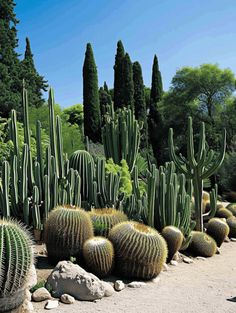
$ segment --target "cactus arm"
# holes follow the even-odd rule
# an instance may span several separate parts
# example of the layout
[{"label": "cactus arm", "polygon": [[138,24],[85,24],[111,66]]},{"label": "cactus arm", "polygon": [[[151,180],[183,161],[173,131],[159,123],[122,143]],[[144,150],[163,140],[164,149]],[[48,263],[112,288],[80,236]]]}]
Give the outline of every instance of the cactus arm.
[{"label": "cactus arm", "polygon": [[188,119],[188,128],[187,145],[187,157],[190,164],[192,168],[195,168],[197,165],[196,159],[195,158],[193,136],[192,119],[190,116]]},{"label": "cactus arm", "polygon": [[64,168],[63,151],[63,143],[62,134],[61,125],[61,121],[59,116],[57,116],[56,119],[56,128],[57,150],[58,169],[58,172],[59,178],[63,178],[64,176]]},{"label": "cactus arm", "polygon": [[9,218],[11,216],[9,200],[9,192],[10,174],[10,167],[8,161],[4,161],[3,163],[2,170],[2,190],[1,194],[2,202],[2,209],[3,215],[5,218]]}]

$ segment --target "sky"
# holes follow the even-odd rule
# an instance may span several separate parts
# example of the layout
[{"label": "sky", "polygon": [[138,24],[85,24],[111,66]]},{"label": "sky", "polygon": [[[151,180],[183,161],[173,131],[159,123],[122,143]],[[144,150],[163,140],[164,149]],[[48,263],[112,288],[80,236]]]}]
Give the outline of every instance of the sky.
[{"label": "sky", "polygon": [[92,45],[98,71],[99,87],[106,81],[109,88],[113,88],[114,72],[113,68],[115,57],[117,41],[121,40],[132,61],[139,61],[142,67],[144,82],[147,87],[151,85],[151,72],[154,53],[158,56],[160,69],[162,74],[164,89],[168,90],[176,70],[184,66],[198,66],[204,63],[216,63],[222,68],[230,68],[236,75],[236,0],[15,0],[16,5],[15,12],[20,22],[17,26],[19,42],[18,52],[24,55],[25,43],[25,37],[29,37],[36,67],[39,73],[45,76],[50,86],[54,88],[56,102],[63,107],[67,107],[83,101],[83,91],[82,70],[86,45],[89,41]]}]

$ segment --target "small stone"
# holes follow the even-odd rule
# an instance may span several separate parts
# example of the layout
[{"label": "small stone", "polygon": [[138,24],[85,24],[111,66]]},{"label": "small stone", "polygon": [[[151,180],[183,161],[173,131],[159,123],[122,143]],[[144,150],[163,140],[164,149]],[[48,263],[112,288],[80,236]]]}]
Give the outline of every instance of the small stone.
[{"label": "small stone", "polygon": [[119,280],[115,281],[114,285],[114,289],[117,291],[120,291],[124,289],[125,287],[125,285],[122,280]]},{"label": "small stone", "polygon": [[31,301],[32,296],[31,292],[27,289],[26,288],[25,295],[25,299],[29,301]]},{"label": "small stone", "polygon": [[196,259],[199,260],[205,261],[206,259],[206,258],[201,256],[197,256]]},{"label": "small stone", "polygon": [[61,302],[65,304],[73,304],[75,302],[75,298],[74,297],[67,294],[63,294],[60,298]]},{"label": "small stone", "polygon": [[220,249],[221,248],[217,247],[216,254],[220,254]]},{"label": "small stone", "polygon": [[177,251],[174,255],[172,259],[173,261],[177,261],[180,260],[180,253]]},{"label": "small stone", "polygon": [[103,281],[102,280],[103,287],[104,285],[105,291],[104,296],[107,297],[108,297],[112,296],[115,292],[115,291],[113,287],[110,283]]},{"label": "small stone", "polygon": [[232,243],[233,242],[236,242],[236,238],[231,238]]},{"label": "small stone", "polygon": [[187,257],[186,256],[183,260],[183,262],[189,264],[194,263],[194,262],[191,258]]},{"label": "small stone", "polygon": [[37,276],[36,269],[33,263],[30,268],[29,273],[27,277],[27,280],[25,286],[27,289],[31,289],[32,288],[37,284]]},{"label": "small stone", "polygon": [[178,264],[178,262],[174,260],[171,260],[170,263],[170,265],[175,266],[179,265]]},{"label": "small stone", "polygon": [[224,240],[224,242],[229,243],[230,241],[229,237],[227,236]]},{"label": "small stone", "polygon": [[46,304],[45,305],[45,309],[49,310],[52,309],[57,308],[59,304],[58,300],[48,300]]},{"label": "small stone", "polygon": [[163,272],[168,271],[168,266],[165,262],[163,265],[162,271],[165,271]]},{"label": "small stone", "polygon": [[51,299],[51,296],[47,289],[43,287],[42,287],[38,289],[32,294],[32,299],[36,302],[40,302],[46,300]]},{"label": "small stone", "polygon": [[154,278],[151,280],[153,283],[159,283],[160,281],[160,276],[158,276]]},{"label": "small stone", "polygon": [[145,282],[132,281],[134,282],[129,283],[127,286],[131,288],[139,288],[147,285],[146,284]]}]

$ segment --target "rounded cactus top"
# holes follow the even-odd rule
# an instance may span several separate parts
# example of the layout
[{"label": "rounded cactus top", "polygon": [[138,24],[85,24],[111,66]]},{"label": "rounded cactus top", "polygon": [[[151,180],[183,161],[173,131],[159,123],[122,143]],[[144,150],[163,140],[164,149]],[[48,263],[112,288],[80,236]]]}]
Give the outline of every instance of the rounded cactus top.
[{"label": "rounded cactus top", "polygon": [[104,215],[102,216],[109,215],[115,215],[126,217],[125,213],[124,213],[121,211],[117,210],[113,208],[95,208],[97,209],[92,209],[90,213],[90,214],[95,215]]},{"label": "rounded cactus top", "polygon": [[160,234],[155,230],[155,229],[143,224],[133,221],[126,221],[118,224],[113,227],[112,231],[115,231],[124,230],[136,232],[137,234],[151,236],[155,236]]}]

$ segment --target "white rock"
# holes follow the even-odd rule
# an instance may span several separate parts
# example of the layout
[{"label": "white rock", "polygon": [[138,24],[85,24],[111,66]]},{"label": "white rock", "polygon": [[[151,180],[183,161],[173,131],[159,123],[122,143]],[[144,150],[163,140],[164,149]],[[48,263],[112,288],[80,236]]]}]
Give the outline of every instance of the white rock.
[{"label": "white rock", "polygon": [[48,300],[46,304],[45,305],[45,309],[47,309],[48,310],[57,308],[59,304],[58,300]]},{"label": "white rock", "polygon": [[183,260],[183,262],[189,264],[194,263],[194,262],[191,258],[187,257],[186,256]]},{"label": "white rock", "polygon": [[69,261],[60,261],[57,265],[53,270],[48,278],[47,282],[52,289],[52,293],[56,298],[60,298],[62,294],[68,294],[72,296],[78,300],[82,300],[93,301],[97,299],[101,299],[105,293],[105,289],[103,284],[101,280],[94,275],[85,271],[85,270],[78,265],[73,263]]},{"label": "white rock", "polygon": [[224,240],[224,242],[229,243],[230,241],[229,237],[227,236]]},{"label": "white rock", "polygon": [[43,287],[40,288],[33,292],[32,297],[32,299],[36,302],[40,302],[46,300],[51,299],[51,296],[47,289]]},{"label": "white rock", "polygon": [[196,259],[199,260],[205,261],[206,259],[206,258],[201,256],[197,256]]},{"label": "white rock", "polygon": [[132,281],[134,282],[129,283],[127,286],[131,288],[139,288],[147,285],[146,284],[145,282]]},{"label": "white rock", "polygon": [[232,238],[230,239],[232,242],[236,242],[236,238]]},{"label": "white rock", "polygon": [[170,263],[170,265],[175,266],[179,265],[178,264],[178,262],[174,260],[171,260]]},{"label": "white rock", "polygon": [[124,289],[125,287],[125,285],[122,280],[119,280],[115,281],[114,285],[114,289],[117,291],[120,291]]},{"label": "white rock", "polygon": [[153,278],[151,281],[156,284],[157,283],[161,282],[160,281],[160,276],[156,276],[158,277]]},{"label": "white rock", "polygon": [[163,272],[168,271],[169,268],[167,264],[165,262],[163,265],[162,271],[165,271]]},{"label": "white rock", "polygon": [[174,255],[172,259],[172,260],[177,261],[180,259],[180,253],[177,251]]},{"label": "white rock", "polygon": [[27,280],[25,286],[28,289],[30,289],[34,287],[37,283],[37,274],[36,269],[34,265],[35,264],[32,264],[29,271],[27,278]]},{"label": "white rock", "polygon": [[73,304],[75,302],[75,298],[74,297],[67,294],[63,294],[63,296],[62,294],[60,298],[61,302],[63,302],[65,304]]},{"label": "white rock", "polygon": [[103,281],[102,280],[103,287],[104,285],[105,291],[104,296],[107,297],[112,296],[115,292],[114,288],[113,287],[110,283]]}]

